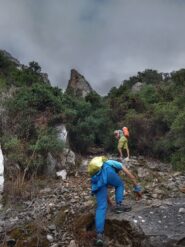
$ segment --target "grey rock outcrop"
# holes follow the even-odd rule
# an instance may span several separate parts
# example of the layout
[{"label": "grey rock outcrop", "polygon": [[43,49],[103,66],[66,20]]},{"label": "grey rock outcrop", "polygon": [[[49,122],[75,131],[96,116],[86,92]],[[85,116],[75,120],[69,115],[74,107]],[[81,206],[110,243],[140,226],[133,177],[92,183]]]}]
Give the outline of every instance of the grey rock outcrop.
[{"label": "grey rock outcrop", "polygon": [[[107,234],[114,238],[118,242],[119,246],[129,246],[152,247],[170,247],[177,246],[181,247],[185,246],[185,226],[184,215],[180,209],[185,207],[185,198],[179,198],[174,199],[169,199],[161,201],[159,205],[149,207],[139,204],[140,205],[134,204],[131,212],[118,215],[112,213],[108,214],[107,219]],[[114,232],[116,234],[111,234]]]},{"label": "grey rock outcrop", "polygon": [[74,173],[75,171],[76,165],[75,161],[75,157],[76,157],[74,152],[72,150],[65,148],[62,154],[61,155],[61,167],[59,168],[63,169],[67,169],[65,170],[69,173]]},{"label": "grey rock outcrop", "polygon": [[47,164],[44,171],[44,174],[47,176],[55,177],[56,172],[57,170],[57,166],[58,162],[56,158],[55,160],[55,156],[54,158],[51,153],[48,153],[47,158]]},{"label": "grey rock outcrop", "polygon": [[63,124],[59,124],[61,125],[57,125],[56,127],[57,133],[58,131],[58,137],[60,141],[61,139],[64,143],[65,145],[67,141],[67,137],[68,133],[65,125]]},{"label": "grey rock outcrop", "polygon": [[66,92],[70,94],[70,93],[74,95],[75,96],[79,97],[83,97],[87,96],[90,92],[93,92],[93,90],[91,86],[87,80],[86,80],[84,76],[79,73],[79,72],[74,69],[72,69],[71,72],[71,76],[67,87]]},{"label": "grey rock outcrop", "polygon": [[[58,176],[56,172],[60,172],[64,170],[66,171],[66,174],[70,174],[75,172],[76,168],[75,158],[76,160],[75,154],[73,151],[67,148],[64,148],[62,152],[56,157],[50,153],[48,153],[47,158],[47,165],[44,172],[46,176],[50,176],[55,177],[56,175]],[[68,133],[66,128],[64,124],[60,124],[54,127],[57,131],[58,135],[58,139],[64,143],[65,146],[67,143],[67,135]]]},{"label": "grey rock outcrop", "polygon": [[14,63],[17,67],[21,66],[20,62],[15,58],[8,52],[5,50],[0,50],[0,53],[3,54],[4,57],[8,58],[8,60]]},{"label": "grey rock outcrop", "polygon": [[136,93],[140,91],[144,85],[144,83],[140,82],[136,82],[132,87],[131,91],[132,89],[132,93]]},{"label": "grey rock outcrop", "polygon": [[51,153],[48,153],[47,160],[47,165],[45,168],[45,172],[44,172],[46,176],[50,176],[55,177],[57,171],[66,170],[67,174],[75,174],[76,170],[76,158],[75,153],[71,150],[66,148],[65,147],[63,151],[58,157],[54,157]]}]

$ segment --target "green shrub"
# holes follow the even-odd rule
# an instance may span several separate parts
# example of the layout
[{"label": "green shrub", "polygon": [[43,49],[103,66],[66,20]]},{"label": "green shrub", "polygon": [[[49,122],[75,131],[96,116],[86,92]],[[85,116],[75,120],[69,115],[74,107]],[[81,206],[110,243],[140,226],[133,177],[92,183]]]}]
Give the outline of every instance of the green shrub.
[{"label": "green shrub", "polygon": [[63,151],[64,145],[63,141],[59,139],[57,135],[57,131],[55,129],[51,128],[43,130],[42,130],[38,133],[38,137],[34,144],[30,145],[30,150],[36,153],[42,154],[43,155],[47,155],[48,152],[55,154],[61,153]]},{"label": "green shrub", "polygon": [[16,137],[9,137],[9,139],[6,135],[6,139],[5,137],[3,141],[4,143],[4,148],[6,151],[10,151],[14,152],[18,150],[16,149],[19,148],[21,144],[19,143],[21,143],[19,139]]},{"label": "green shrub", "polygon": [[183,149],[179,151],[174,153],[173,155],[172,153],[172,160],[171,158],[172,165],[174,169],[174,170],[183,171],[185,170],[185,159],[184,155],[185,151],[185,148],[183,148]]},{"label": "green shrub", "polygon": [[158,100],[158,95],[156,90],[154,86],[152,85],[147,85],[143,87],[139,94],[141,99],[144,103],[148,105],[148,104],[152,104],[158,102],[159,98]]},{"label": "green shrub", "polygon": [[7,159],[8,157],[9,162],[14,163],[12,164],[17,164],[22,168],[24,168],[26,165],[28,161],[28,157],[26,154],[26,144],[21,141],[18,137],[9,135],[8,135],[1,137],[1,141],[3,148],[3,149],[6,154]]},{"label": "green shrub", "polygon": [[6,85],[6,81],[5,78],[1,77],[0,78],[0,93],[4,88],[5,90]]},{"label": "green shrub", "polygon": [[[185,92],[184,88],[185,80],[185,70],[183,69],[167,75],[163,74],[163,79],[161,74],[155,71],[149,70],[139,73],[134,77],[132,77],[117,89],[113,88],[106,99],[111,109],[111,116],[116,126],[120,128],[123,126],[128,126],[130,131],[129,146],[130,144],[131,154],[136,152],[142,154],[162,159],[173,163],[173,167],[179,169],[185,169],[184,165],[185,127]],[[146,83],[141,90],[133,96],[130,89],[138,81]]]},{"label": "green shrub", "polygon": [[[113,134],[113,130],[124,126],[128,126],[130,133],[129,143],[131,154],[137,153],[155,157],[172,162],[175,169],[184,169],[185,125],[185,69],[166,74],[148,69],[135,75],[124,81],[119,88],[112,88],[107,97],[102,97],[94,92],[91,93],[84,98],[77,98],[62,92],[59,88],[54,88],[44,81],[39,64],[35,62],[31,62],[28,67],[23,67],[18,69],[16,64],[8,59],[1,51],[0,53],[0,91],[7,89],[13,85],[16,89],[12,98],[8,99],[5,105],[9,117],[7,121],[7,126],[9,134],[2,143],[5,149],[11,157],[24,168],[29,162],[29,166],[38,168],[45,164],[47,153],[51,152],[56,155],[63,150],[64,144],[57,139],[57,134],[53,128],[55,124],[66,123],[69,134],[69,139],[71,147],[76,151],[82,153],[86,153],[92,147],[97,146],[109,151],[114,151],[116,144]],[[144,87],[137,93],[132,93],[132,86],[137,82],[142,82]]]},{"label": "green shrub", "polygon": [[50,86],[47,85],[43,86],[39,84],[35,84],[30,88],[22,88],[16,96],[12,101],[12,107],[15,111],[17,110],[21,110],[30,107],[39,111],[43,111],[47,109],[48,108],[55,112],[60,112],[61,108],[61,103],[60,98],[55,96],[53,93],[53,91]]}]

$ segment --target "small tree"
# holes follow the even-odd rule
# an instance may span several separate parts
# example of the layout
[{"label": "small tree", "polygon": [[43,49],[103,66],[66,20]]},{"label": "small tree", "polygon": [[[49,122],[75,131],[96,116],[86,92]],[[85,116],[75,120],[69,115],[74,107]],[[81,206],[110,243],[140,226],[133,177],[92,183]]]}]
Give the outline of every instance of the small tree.
[{"label": "small tree", "polygon": [[29,69],[36,73],[39,73],[37,74],[41,73],[41,68],[39,64],[37,62],[33,61],[29,63]]}]

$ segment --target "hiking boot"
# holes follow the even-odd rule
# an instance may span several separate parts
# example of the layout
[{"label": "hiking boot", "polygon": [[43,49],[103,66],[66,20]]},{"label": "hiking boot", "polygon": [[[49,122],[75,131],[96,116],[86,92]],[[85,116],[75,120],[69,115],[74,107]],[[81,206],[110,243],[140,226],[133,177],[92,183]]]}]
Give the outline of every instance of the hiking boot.
[{"label": "hiking boot", "polygon": [[104,242],[104,235],[102,233],[98,233],[97,236],[96,242],[96,246],[103,246]]},{"label": "hiking boot", "polygon": [[116,205],[112,210],[112,212],[119,214],[120,213],[127,212],[131,211],[131,206],[125,205],[119,204],[121,205]]}]

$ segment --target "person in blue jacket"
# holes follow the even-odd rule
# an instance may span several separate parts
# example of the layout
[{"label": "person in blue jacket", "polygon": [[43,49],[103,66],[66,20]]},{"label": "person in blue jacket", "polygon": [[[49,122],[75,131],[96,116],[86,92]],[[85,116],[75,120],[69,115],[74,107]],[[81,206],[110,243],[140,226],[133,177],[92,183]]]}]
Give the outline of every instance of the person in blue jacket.
[{"label": "person in blue jacket", "polygon": [[141,198],[141,188],[138,184],[137,186],[136,180],[132,173],[126,168],[124,164],[119,162],[115,160],[108,160],[103,163],[103,164],[101,168],[96,174],[91,177],[91,186],[92,192],[96,197],[97,205],[96,210],[95,221],[97,236],[96,245],[99,246],[103,246],[103,237],[106,214],[109,199],[108,194],[108,186],[111,186],[115,188],[115,197],[116,205],[114,208],[114,212],[119,213],[129,211],[131,210],[131,207],[127,206],[123,204],[124,196],[124,183],[118,174],[118,172],[122,170],[133,182],[134,190],[135,193],[137,193],[138,198]]}]

